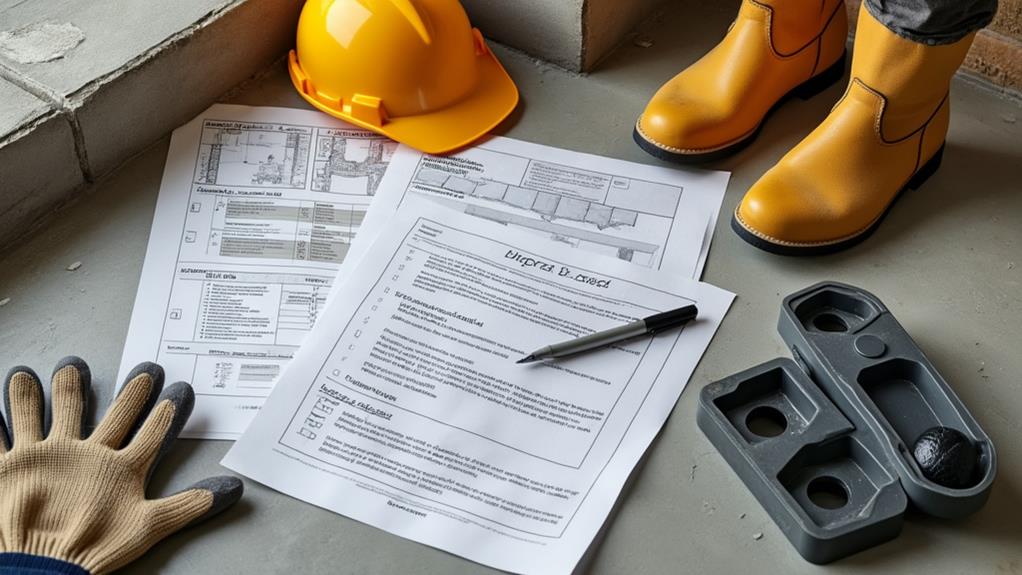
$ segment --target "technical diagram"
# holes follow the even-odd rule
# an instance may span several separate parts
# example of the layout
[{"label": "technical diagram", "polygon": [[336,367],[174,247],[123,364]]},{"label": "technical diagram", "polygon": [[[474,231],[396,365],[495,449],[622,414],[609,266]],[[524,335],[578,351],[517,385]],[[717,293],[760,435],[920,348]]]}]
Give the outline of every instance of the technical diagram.
[{"label": "technical diagram", "polygon": [[320,129],[317,135],[311,188],[316,191],[356,195],[373,196],[397,146],[397,143],[382,137],[367,137],[360,132],[353,132],[344,130]]},{"label": "technical diagram", "polygon": [[312,134],[312,128],[278,124],[251,124],[240,122],[207,121],[204,125],[200,141],[198,163],[195,178],[195,183],[301,189],[305,188]]}]

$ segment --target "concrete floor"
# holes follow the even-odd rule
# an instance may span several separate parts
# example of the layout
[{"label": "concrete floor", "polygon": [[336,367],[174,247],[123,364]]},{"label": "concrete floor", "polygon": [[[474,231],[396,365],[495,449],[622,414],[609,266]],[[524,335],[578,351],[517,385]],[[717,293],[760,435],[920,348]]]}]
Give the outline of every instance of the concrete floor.
[{"label": "concrete floor", "polygon": [[[703,279],[740,295],[662,433],[622,497],[620,508],[588,564],[592,573],[1021,573],[1022,567],[1022,373],[1022,125],[1022,109],[961,81],[953,89],[953,121],[944,166],[923,188],[904,197],[875,236],[851,252],[823,258],[787,259],[759,252],[734,237],[725,220],[748,187],[825,115],[844,88],[837,85],[809,102],[790,102],[772,117],[757,142],[737,156],[713,166],[734,171]],[[695,425],[696,393],[705,383],[787,352],[775,330],[781,296],[825,278],[856,284],[879,294],[934,362],[996,443],[1000,472],[987,507],[966,520],[951,522],[911,515],[899,539],[824,568],[804,562]],[[28,364],[43,372],[64,354],[80,354],[93,365],[97,405],[108,405],[136,290],[167,147],[166,138],[121,169],[25,243],[0,258],[0,300],[11,298],[0,310],[0,365]],[[243,502],[216,520],[170,538],[123,572],[130,573],[395,573],[456,574],[486,572],[481,566],[302,503],[248,481]],[[502,130],[511,137],[653,164],[630,140],[631,126],[658,83],[697,57],[722,35],[733,7],[706,3],[698,17],[670,12],[641,32],[653,47],[624,46],[598,72],[586,77],[569,74],[501,49],[497,51],[522,89],[523,105]],[[154,491],[167,494],[205,476],[225,472],[217,463],[230,446],[225,442],[180,441],[154,478]],[[282,65],[231,100],[243,104],[306,107],[292,91]],[[83,264],[76,272],[64,269],[76,260]]]}]

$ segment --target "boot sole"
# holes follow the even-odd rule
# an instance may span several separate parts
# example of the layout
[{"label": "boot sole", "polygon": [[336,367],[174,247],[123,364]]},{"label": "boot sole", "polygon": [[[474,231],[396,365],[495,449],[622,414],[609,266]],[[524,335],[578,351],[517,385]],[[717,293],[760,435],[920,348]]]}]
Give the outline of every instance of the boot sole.
[{"label": "boot sole", "polygon": [[844,75],[847,56],[846,50],[836,62],[819,74],[792,89],[778,100],[767,112],[753,132],[741,140],[722,148],[700,153],[684,153],[671,151],[644,137],[636,126],[633,130],[633,139],[642,150],[659,159],[680,164],[695,164],[715,161],[737,153],[752,143],[759,135],[763,126],[773,113],[790,99],[796,97],[802,100],[807,100],[817,95],[839,81]]},{"label": "boot sole", "polygon": [[936,154],[924,164],[898,192],[882,214],[867,229],[852,237],[837,242],[825,244],[804,246],[774,243],[757,235],[743,225],[737,218],[737,212],[732,216],[731,227],[741,239],[757,248],[774,254],[788,256],[811,256],[832,254],[852,247],[862,242],[872,235],[879,227],[896,202],[909,189],[915,190],[922,186],[940,167],[946,143],[942,145]]}]

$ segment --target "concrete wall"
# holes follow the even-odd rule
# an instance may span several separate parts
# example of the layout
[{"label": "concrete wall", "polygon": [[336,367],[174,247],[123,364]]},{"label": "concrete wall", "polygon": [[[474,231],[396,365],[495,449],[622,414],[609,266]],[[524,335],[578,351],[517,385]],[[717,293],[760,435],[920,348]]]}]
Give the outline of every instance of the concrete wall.
[{"label": "concrete wall", "polygon": [[473,24],[481,30],[487,38],[522,50],[532,55],[571,70],[579,70],[581,65],[582,41],[582,6],[588,0],[461,0]]},{"label": "concrete wall", "polygon": [[486,37],[524,51],[531,55],[573,71],[589,71],[633,30],[636,25],[652,13],[664,0],[461,0],[473,23],[481,29]]},{"label": "concrete wall", "polygon": [[656,10],[666,0],[585,0],[582,17],[583,27],[583,40],[580,61],[581,69],[587,71],[592,69],[630,34],[639,23]]}]

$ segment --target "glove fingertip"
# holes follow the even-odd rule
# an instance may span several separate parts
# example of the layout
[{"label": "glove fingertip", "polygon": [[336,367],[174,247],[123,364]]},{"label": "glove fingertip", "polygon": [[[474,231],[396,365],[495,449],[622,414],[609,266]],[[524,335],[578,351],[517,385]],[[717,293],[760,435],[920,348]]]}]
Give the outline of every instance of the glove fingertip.
[{"label": "glove fingertip", "polygon": [[151,382],[152,380],[153,390],[152,397],[156,397],[162,388],[165,378],[165,373],[162,367],[158,364],[151,362],[143,362],[133,368],[126,377],[121,387],[121,393],[127,388],[127,383],[131,381],[140,375],[145,374],[149,375]]},{"label": "glove fingertip", "polygon": [[29,375],[37,381],[39,380],[37,374],[30,368],[26,366],[20,365],[12,368],[7,372],[2,390],[4,407],[3,413],[0,417],[0,439],[3,439],[4,448],[9,451],[13,446],[12,438],[7,423],[11,421],[11,414],[9,389],[11,381],[16,373],[25,373]]},{"label": "glove fingertip", "polygon": [[17,373],[26,373],[38,381],[38,376],[32,369],[26,366],[19,365],[11,368],[7,373],[4,381],[3,390],[4,414],[7,420],[10,420],[11,411],[10,409],[9,390],[12,380]]},{"label": "glove fingertip", "polygon": [[85,360],[77,356],[71,355],[60,359],[52,370],[50,390],[51,396],[51,409],[47,409],[44,431],[48,436],[53,425],[53,417],[57,416],[53,411],[60,401],[57,390],[59,374],[64,369],[70,366],[74,369],[78,376],[78,397],[72,400],[80,403],[80,417],[77,423],[78,437],[86,429],[89,415],[88,408],[90,402],[91,370]]},{"label": "glove fingertip", "polygon": [[194,392],[191,386],[185,382],[177,382],[164,389],[156,401],[156,406],[165,401],[170,401],[174,406],[174,415],[170,426],[164,438],[157,461],[161,460],[163,455],[177,438],[193,411],[195,400]]},{"label": "glove fingertip", "polygon": [[57,374],[62,368],[69,366],[73,366],[78,372],[83,386],[88,387],[91,383],[91,370],[86,362],[80,357],[71,355],[63,358],[57,362],[51,374],[51,378]]},{"label": "glove fingertip", "polygon": [[36,384],[41,385],[41,380],[35,371],[29,367],[20,365],[14,367],[9,370],[6,376],[3,390],[5,406],[7,410],[8,419],[10,414],[9,397],[9,391],[11,383],[15,376],[20,373],[30,376]]},{"label": "glove fingertip", "polygon": [[158,404],[165,400],[171,401],[175,407],[175,419],[179,418],[185,420],[189,417],[194,407],[195,398],[194,391],[190,384],[182,381],[174,383],[163,390],[156,402]]},{"label": "glove fingertip", "polygon": [[6,381],[8,384],[15,374],[20,373],[25,373],[33,377],[38,381],[39,377],[33,369],[27,366],[22,365],[18,365],[11,368],[7,374]]},{"label": "glove fingertip", "polygon": [[[19,374],[24,374],[30,377],[35,385],[38,389],[40,398],[44,397],[42,390],[42,386],[41,381],[38,375],[32,368],[22,365],[18,365],[10,369],[7,374],[4,383],[3,390],[4,412],[7,424],[12,427],[5,429],[4,437],[8,449],[13,448],[15,425],[12,416],[12,409],[10,395],[10,390],[12,382],[15,376]],[[39,417],[40,425],[44,418],[45,406],[45,400],[40,404]]]},{"label": "glove fingertip", "polygon": [[239,501],[244,491],[244,484],[240,478],[232,476],[215,476],[200,481],[194,484],[190,489],[203,489],[213,494],[213,501],[211,506],[203,515],[196,519],[193,523],[201,522],[222,512]]},{"label": "glove fingertip", "polygon": [[129,389],[128,383],[143,374],[148,375],[151,383],[149,395],[139,411],[135,423],[125,439],[129,441],[133,438],[157,402],[162,393],[165,377],[165,373],[161,365],[151,362],[142,362],[133,368],[126,377],[118,393],[118,397]]}]

